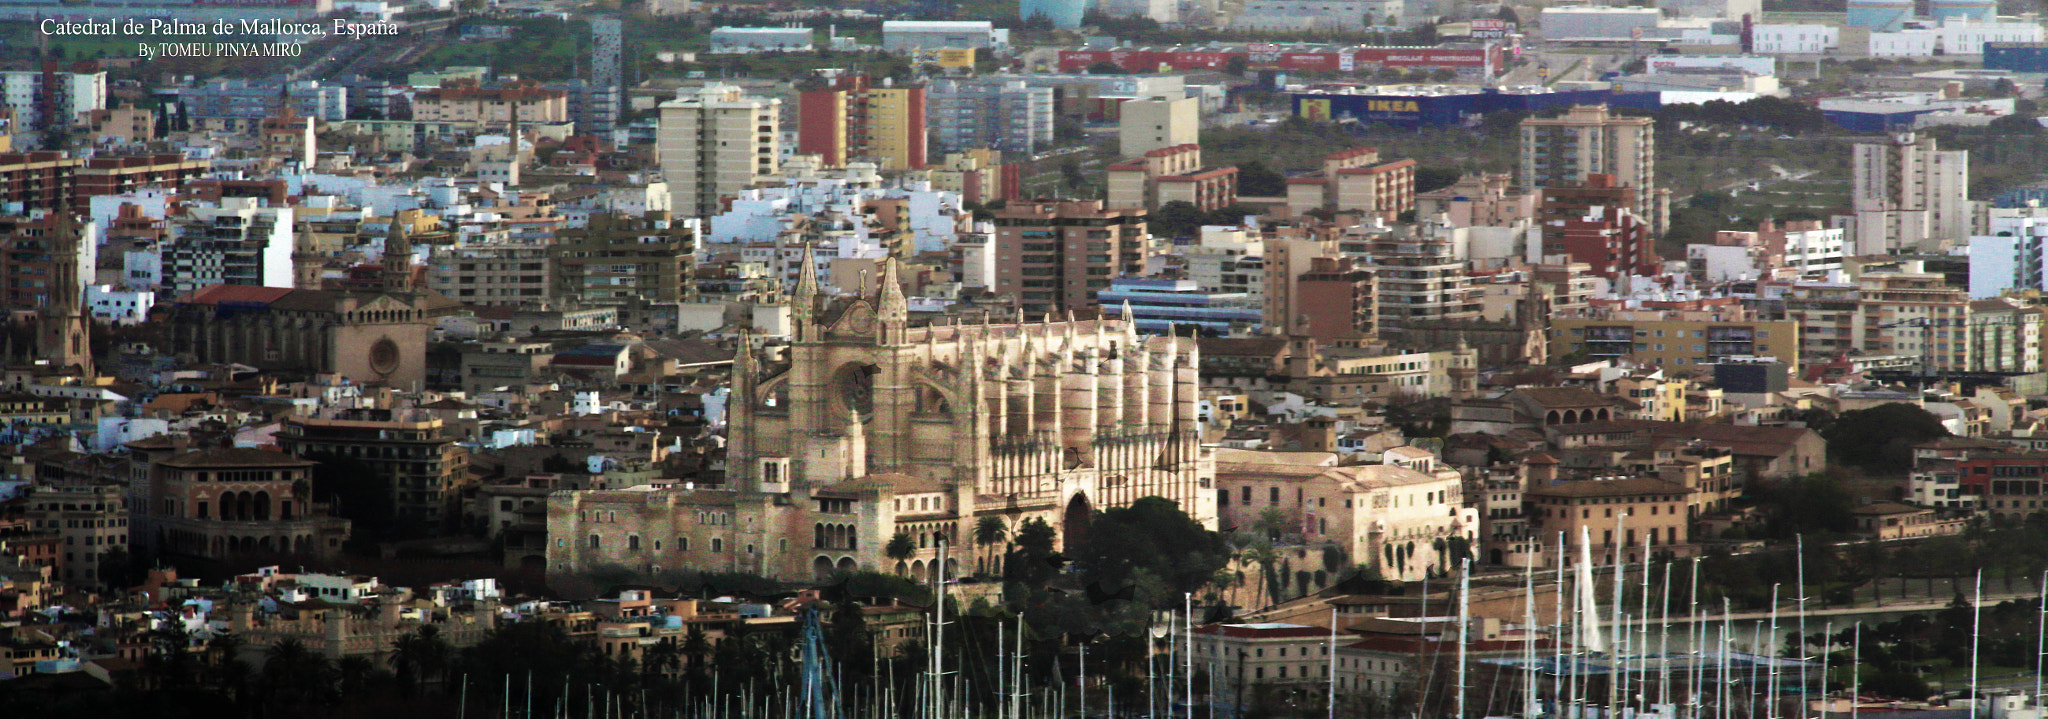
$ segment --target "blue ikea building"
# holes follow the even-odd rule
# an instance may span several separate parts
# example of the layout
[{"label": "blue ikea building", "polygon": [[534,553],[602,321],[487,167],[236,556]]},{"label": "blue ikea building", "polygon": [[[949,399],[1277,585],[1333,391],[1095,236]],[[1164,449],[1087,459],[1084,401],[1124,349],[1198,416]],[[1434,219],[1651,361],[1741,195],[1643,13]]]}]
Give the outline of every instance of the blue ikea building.
[{"label": "blue ikea building", "polygon": [[2001,70],[2018,73],[2048,73],[2048,43],[2038,42],[1985,42],[1983,48],[1983,68],[1990,70]]},{"label": "blue ikea building", "polygon": [[1661,95],[1655,92],[1617,92],[1610,90],[1585,90],[1531,93],[1518,93],[1488,89],[1469,93],[1385,95],[1330,92],[1304,92],[1292,94],[1292,108],[1296,116],[1312,120],[1335,120],[1354,119],[1360,122],[1406,128],[1458,125],[1493,112],[1517,112],[1532,113],[1551,108],[1599,104],[1648,110],[1661,109]]}]

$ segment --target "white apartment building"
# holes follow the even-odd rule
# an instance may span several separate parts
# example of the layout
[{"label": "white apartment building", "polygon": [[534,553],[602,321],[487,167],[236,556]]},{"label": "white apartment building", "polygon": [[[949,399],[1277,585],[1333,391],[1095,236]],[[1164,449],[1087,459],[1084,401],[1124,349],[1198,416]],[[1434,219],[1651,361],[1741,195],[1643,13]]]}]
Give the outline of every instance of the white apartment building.
[{"label": "white apartment building", "polygon": [[2044,278],[2044,270],[2048,270],[2048,208],[2034,206],[2019,208],[1993,208],[1988,211],[1988,232],[1983,235],[1973,235],[1969,240],[1970,296],[1974,299],[1985,299],[1999,296],[2009,290],[2048,289],[2048,278]]},{"label": "white apartment building", "polygon": [[176,297],[213,285],[222,284],[293,288],[294,209],[290,207],[261,207],[257,198],[224,198],[219,207],[192,207],[185,218],[173,224],[171,237],[161,248],[161,285]]},{"label": "white apartment building", "polygon": [[1405,0],[1248,0],[1230,23],[1230,29],[1267,31],[1360,30],[1366,28],[1369,17],[1373,26],[1398,25],[1405,8]]},{"label": "white apartment building", "polygon": [[1265,295],[1263,252],[1264,242],[1260,237],[1247,234],[1243,227],[1206,226],[1200,229],[1200,243],[1183,251],[1189,276],[1202,291],[1214,293],[1242,293],[1256,305],[1263,306]]},{"label": "white apartment building", "polygon": [[1791,24],[1760,24],[1753,27],[1753,51],[1759,54],[1792,54],[1815,55],[1822,54],[1839,47],[1839,28],[1825,25]]},{"label": "white apartment building", "polygon": [[[78,122],[81,114],[106,108],[107,76],[105,72],[89,73],[57,72],[46,76],[42,71],[0,71],[0,104],[12,111],[17,122],[30,129],[67,125]],[[50,117],[44,117],[42,100],[47,80],[55,85],[49,88],[55,103]]]},{"label": "white apartment building", "polygon": [[116,325],[128,325],[139,324],[147,319],[147,314],[155,302],[155,293],[147,290],[123,290],[114,285],[91,285],[86,288],[85,302],[87,310],[95,321]]},{"label": "white apartment building", "polygon": [[713,83],[697,90],[678,90],[678,99],[661,103],[656,152],[662,175],[670,188],[673,211],[688,215],[708,216],[718,212],[720,198],[737,195],[763,177],[779,172],[781,100],[746,95],[741,87]]},{"label": "white apartment building", "polygon": [[1904,132],[1884,142],[1854,145],[1851,202],[1854,255],[1891,254],[1900,251],[1938,252],[1951,243],[1966,242],[1971,230],[1972,205],[1968,198],[1969,153],[1965,150],[1940,151],[1934,138]]},{"label": "white apartment building", "polygon": [[1846,231],[1839,227],[1819,227],[1811,229],[1785,231],[1785,264],[1808,276],[1823,275],[1829,272],[1841,269],[1847,246]]}]

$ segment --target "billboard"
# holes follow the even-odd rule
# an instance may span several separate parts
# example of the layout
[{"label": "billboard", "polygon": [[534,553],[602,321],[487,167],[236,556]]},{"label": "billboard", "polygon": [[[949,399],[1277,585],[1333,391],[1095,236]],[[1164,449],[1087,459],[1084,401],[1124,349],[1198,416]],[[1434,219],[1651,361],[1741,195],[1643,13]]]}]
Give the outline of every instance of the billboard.
[{"label": "billboard", "polygon": [[1516,30],[1516,24],[1497,19],[1474,19],[1469,22],[1469,29],[1470,37],[1477,38],[1504,38]]},{"label": "billboard", "polygon": [[941,49],[936,51],[936,63],[943,68],[972,68],[975,63],[975,48],[961,48],[959,49]]}]

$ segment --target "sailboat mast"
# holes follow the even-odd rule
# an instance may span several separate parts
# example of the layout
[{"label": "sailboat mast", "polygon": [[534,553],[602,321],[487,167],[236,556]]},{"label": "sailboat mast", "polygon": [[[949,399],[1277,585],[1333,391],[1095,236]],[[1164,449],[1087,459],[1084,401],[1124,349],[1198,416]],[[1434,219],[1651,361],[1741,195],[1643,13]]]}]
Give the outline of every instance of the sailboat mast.
[{"label": "sailboat mast", "polygon": [[1676,705],[1672,700],[1670,688],[1671,668],[1669,653],[1669,627],[1670,587],[1672,563],[1668,558],[1663,564],[1663,570],[1660,592],[1660,623],[1658,652],[1660,669],[1659,686],[1659,704],[1672,706],[1672,714],[1665,719],[1676,719]]},{"label": "sailboat mast", "polygon": [[1851,693],[1850,698],[1849,719],[1856,719],[1860,700],[1860,620],[1853,626],[1852,643],[1852,676],[1850,686]]},{"label": "sailboat mast", "polygon": [[1765,659],[1770,662],[1766,680],[1766,703],[1765,710],[1769,719],[1778,719],[1778,701],[1780,693],[1779,676],[1779,667],[1775,655],[1783,652],[1774,652],[1781,640],[1779,633],[1779,621],[1780,584],[1774,584],[1772,590],[1769,633],[1764,639]]},{"label": "sailboat mast", "polygon": [[[1626,678],[1624,643],[1628,633],[1623,621],[1624,597],[1624,581],[1627,568],[1626,550],[1628,546],[1623,529],[1627,516],[1625,512],[1616,517],[1613,540],[1607,543],[1614,556],[1614,576],[1612,584],[1613,605],[1611,625],[1614,629],[1614,643],[1609,652],[1610,668],[1607,702],[1608,719],[1617,719],[1620,715],[1620,689]],[[1599,618],[1596,612],[1595,621]]]},{"label": "sailboat mast", "polygon": [[2044,571],[2042,578],[2040,599],[2037,601],[2038,619],[2037,635],[2036,678],[2032,701],[2033,706],[2038,709],[2041,705],[2042,689],[2043,657],[2048,654],[2048,571]]},{"label": "sailboat mast", "polygon": [[1796,608],[1799,637],[1797,644],[1800,661],[1799,669],[1801,718],[1809,705],[1808,697],[1807,654],[1807,615],[1806,611],[1807,593],[1804,572],[1804,563],[1803,534],[1796,536],[1796,551],[1798,555],[1796,563],[1798,600]]},{"label": "sailboat mast", "polygon": [[1971,700],[1968,719],[1976,719],[1979,714],[1979,709],[1982,699],[1978,684],[1979,674],[1979,653],[1981,633],[1981,620],[1983,576],[1982,569],[1978,569],[1975,581],[1975,594],[1972,607],[1973,623],[1971,642],[1971,659],[1970,682]]},{"label": "sailboat mast", "polygon": [[1465,558],[1460,572],[1458,624],[1459,632],[1457,683],[1454,719],[1466,719],[1466,714],[1469,628],[1470,558]]},{"label": "sailboat mast", "polygon": [[[1327,667],[1328,693],[1326,700],[1326,704],[1328,719],[1335,719],[1336,715],[1337,659],[1337,638],[1339,623],[1337,607],[1332,605],[1330,615],[1330,631],[1328,649],[1328,663]],[[1212,686],[1214,681],[1214,670],[1212,666],[1209,678]]]}]

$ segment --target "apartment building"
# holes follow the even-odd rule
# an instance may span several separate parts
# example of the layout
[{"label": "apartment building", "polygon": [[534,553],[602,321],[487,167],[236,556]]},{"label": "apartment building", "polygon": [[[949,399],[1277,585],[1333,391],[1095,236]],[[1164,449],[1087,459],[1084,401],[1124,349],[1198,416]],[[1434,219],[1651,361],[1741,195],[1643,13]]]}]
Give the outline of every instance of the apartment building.
[{"label": "apartment building", "polygon": [[1051,87],[1036,87],[1019,80],[962,79],[938,79],[930,85],[928,121],[931,129],[931,142],[940,151],[953,152],[990,148],[1003,152],[1027,155],[1049,147],[1053,140],[1056,90]]},{"label": "apartment building", "polygon": [[1655,275],[1660,273],[1660,260],[1654,251],[1655,236],[1634,210],[1639,189],[1621,185],[1615,175],[1587,174],[1585,181],[1558,181],[1539,190],[1538,220],[1542,238],[1541,256],[1545,261],[1585,263],[1598,276],[1612,280],[1635,275]]},{"label": "apartment building", "polygon": [[1879,255],[1906,252],[1939,252],[1949,245],[1968,241],[1972,227],[1972,203],[1968,198],[1969,154],[1967,150],[1940,150],[1934,137],[1903,133],[1876,143],[1860,143],[1854,146],[1851,197],[1851,244],[1856,255]]},{"label": "apartment building", "polygon": [[1534,217],[1536,194],[1532,189],[1515,187],[1513,175],[1506,173],[1467,173],[1451,186],[1415,195],[1418,218],[1441,218],[1454,227],[1504,227]]},{"label": "apartment building", "polygon": [[1349,257],[1317,257],[1311,259],[1310,269],[1299,277],[1298,286],[1303,314],[1289,329],[1297,333],[1303,332],[1325,345],[1377,336],[1379,329],[1379,287],[1376,274],[1362,259]]},{"label": "apartment building", "polygon": [[851,160],[871,161],[888,170],[916,170],[926,166],[928,89],[922,84],[895,84],[890,78],[877,82],[865,74],[826,70],[800,84],[798,94],[799,127],[797,153],[820,155],[827,167],[841,167]]},{"label": "apartment building", "polygon": [[1716,364],[1733,358],[1772,357],[1797,367],[1801,349],[1799,324],[1789,320],[1759,320],[1735,305],[1716,310],[1596,309],[1579,316],[1554,317],[1551,321],[1550,349],[1553,361],[1568,356],[1583,356],[1591,360],[1616,360],[1626,358],[1664,368],[1677,369]]},{"label": "apartment building", "polygon": [[1286,200],[1290,213],[1298,215],[1314,210],[1333,212],[1354,212],[1386,222],[1394,222],[1401,213],[1415,208],[1414,175],[1417,163],[1411,159],[1382,162],[1377,148],[1362,147],[1341,151],[1325,156],[1318,171],[1287,179]]},{"label": "apartment building", "polygon": [[461,438],[440,419],[409,416],[406,412],[390,410],[346,410],[327,417],[287,417],[275,438],[281,448],[295,457],[316,459],[331,457],[364,465],[391,491],[396,518],[431,528],[459,517],[459,492],[467,482],[467,451],[456,442]]},{"label": "apartment building", "polygon": [[1194,661],[1221,679],[1212,684],[1216,700],[1230,707],[1246,707],[1255,701],[1254,697],[1290,687],[1319,692],[1328,680],[1333,644],[1330,628],[1287,623],[1211,624],[1196,628],[1190,638]]},{"label": "apartment building", "polygon": [[1582,544],[1588,547],[1595,564],[1607,564],[1620,557],[1632,562],[1645,561],[1646,543],[1648,552],[1666,552],[1690,542],[1687,505],[1692,489],[1660,478],[1636,477],[1567,481],[1533,488],[1524,493],[1531,512],[1531,521],[1540,536],[1558,536],[1561,532],[1566,539],[1565,555],[1556,557],[1556,547],[1546,547],[1549,567],[1568,566],[1576,562]]},{"label": "apartment building", "polygon": [[690,279],[699,242],[698,223],[694,220],[673,220],[668,212],[651,212],[636,218],[612,214],[591,215],[586,227],[560,230],[555,243],[547,248],[554,268],[554,300],[592,305],[620,305],[643,301],[657,303],[685,301],[695,296],[695,285]]},{"label": "apartment building", "polygon": [[1112,278],[1143,275],[1148,259],[1156,252],[1143,209],[1106,209],[1102,200],[1014,203],[994,213],[996,255],[994,291],[1017,297],[1017,308],[1029,317],[1095,306],[1096,292],[1110,288]]},{"label": "apartment building", "polygon": [[416,122],[463,124],[481,127],[503,127],[511,125],[516,118],[517,123],[537,125],[569,122],[568,96],[566,92],[542,88],[531,81],[500,87],[485,87],[466,79],[446,82],[441,87],[415,92],[412,104],[412,119]]},{"label": "apartment building", "polygon": [[1516,175],[1516,184],[1527,189],[1582,184],[1595,174],[1613,175],[1617,185],[1636,189],[1632,212],[1650,225],[1650,233],[1660,235],[1668,228],[1668,193],[1656,189],[1655,134],[1652,118],[1612,115],[1606,105],[1573,106],[1562,116],[1549,118],[1531,117],[1521,123],[1521,156]]},{"label": "apartment building", "polygon": [[484,306],[520,305],[545,300],[555,287],[556,264],[550,261],[551,247],[539,244],[478,244],[474,245],[433,245],[426,282],[429,288],[466,304]]},{"label": "apartment building", "polygon": [[1190,97],[1159,97],[1129,99],[1119,106],[1119,154],[1124,157],[1140,157],[1154,150],[1194,144],[1199,141],[1200,117],[1200,99]]},{"label": "apartment building", "polygon": [[758,178],[778,173],[781,151],[780,117],[781,100],[747,95],[741,87],[714,83],[695,90],[678,90],[678,98],[659,105],[656,157],[671,193],[671,209],[683,215],[708,216],[720,213],[720,199],[733,196],[753,185]]},{"label": "apartment building", "polygon": [[107,73],[58,71],[53,69],[0,71],[0,106],[12,111],[15,121],[27,129],[42,130],[66,127],[85,121],[90,112],[106,109],[107,95]]},{"label": "apartment building", "polygon": [[1203,211],[1221,209],[1237,202],[1237,167],[1203,167],[1200,145],[1186,144],[1150,150],[1141,156],[1110,165],[1106,171],[1108,206],[1119,208],[1155,208],[1169,202],[1186,202]]},{"label": "apartment building", "polygon": [[1347,255],[1371,257],[1378,285],[1378,318],[1381,332],[1397,332],[1406,327],[1420,327],[1434,323],[1475,320],[1482,316],[1482,290],[1466,272],[1466,264],[1450,241],[1427,232],[1419,234],[1402,231],[1393,231],[1359,238],[1349,233],[1339,241]]},{"label": "apartment building", "polygon": [[28,497],[26,515],[32,527],[45,533],[54,532],[62,538],[62,556],[57,578],[73,586],[102,587],[101,561],[111,552],[128,552],[130,536],[129,511],[121,485],[96,482],[61,482],[38,485]]},{"label": "apartment building", "polygon": [[292,256],[294,207],[262,207],[256,198],[223,198],[219,207],[190,207],[185,218],[172,224],[172,238],[161,248],[162,286],[175,296],[182,296],[216,284],[290,288],[294,286]]},{"label": "apartment building", "polygon": [[235,79],[215,79],[193,87],[179,88],[176,92],[188,125],[185,129],[204,131],[245,132],[254,131],[260,122],[278,110],[281,96],[288,99],[297,115],[325,122],[340,122],[348,119],[350,91],[346,86],[318,81],[296,81],[282,87],[278,84]]}]

